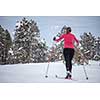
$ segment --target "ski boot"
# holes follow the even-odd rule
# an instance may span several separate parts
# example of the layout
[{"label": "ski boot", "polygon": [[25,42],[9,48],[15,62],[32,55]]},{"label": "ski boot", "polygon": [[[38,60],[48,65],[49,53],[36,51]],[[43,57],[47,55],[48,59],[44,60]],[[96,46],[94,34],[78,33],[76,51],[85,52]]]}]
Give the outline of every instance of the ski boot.
[{"label": "ski boot", "polygon": [[72,75],[71,76],[71,72],[68,71],[67,74],[68,75],[64,78],[67,79],[71,79]]}]

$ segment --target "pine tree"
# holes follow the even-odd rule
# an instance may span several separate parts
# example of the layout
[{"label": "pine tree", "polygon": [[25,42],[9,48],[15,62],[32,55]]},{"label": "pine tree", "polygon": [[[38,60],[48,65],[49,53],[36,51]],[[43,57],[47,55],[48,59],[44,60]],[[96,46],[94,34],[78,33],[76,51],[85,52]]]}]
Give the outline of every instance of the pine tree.
[{"label": "pine tree", "polygon": [[7,31],[9,30],[4,30],[0,24],[0,63],[3,64],[7,64],[8,62],[8,58],[7,60],[8,56],[8,52],[12,44],[12,40],[9,32]]},{"label": "pine tree", "polygon": [[13,44],[13,49],[12,47],[13,53],[14,63],[26,63],[37,62],[41,62],[45,61],[45,58],[42,58],[47,56],[43,56],[46,54],[46,44],[41,42],[40,39],[40,31],[38,27],[36,22],[33,20],[28,20],[25,18],[24,17],[21,21],[17,21],[15,30],[15,34]]},{"label": "pine tree", "polygon": [[89,64],[89,63],[88,59],[84,56],[83,47],[80,46],[78,47],[75,46],[75,51],[73,60],[73,64],[75,64],[75,63],[79,65]]},{"label": "pine tree", "polygon": [[95,42],[95,54],[93,58],[95,60],[100,60],[100,37],[98,37]]},{"label": "pine tree", "polygon": [[81,46],[79,48],[75,48],[76,50],[75,51],[74,62],[76,62],[78,64],[84,64],[84,63],[88,64],[89,62],[89,60],[100,60],[100,40],[99,36],[96,40],[95,36],[93,36],[90,32],[88,33],[83,33],[85,34],[81,35],[81,39],[80,42]]},{"label": "pine tree", "polygon": [[90,59],[92,59],[94,57],[95,53],[95,44],[96,38],[93,36],[92,35],[90,32],[88,33],[84,33],[81,37],[81,41],[80,42],[82,47],[83,47],[82,51],[85,57],[85,58]]}]

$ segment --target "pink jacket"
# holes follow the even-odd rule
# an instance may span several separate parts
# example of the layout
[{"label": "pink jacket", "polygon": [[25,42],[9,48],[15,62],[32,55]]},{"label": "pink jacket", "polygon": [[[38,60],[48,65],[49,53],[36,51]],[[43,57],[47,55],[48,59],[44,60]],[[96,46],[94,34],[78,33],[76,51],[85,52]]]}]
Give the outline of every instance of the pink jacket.
[{"label": "pink jacket", "polygon": [[76,43],[79,44],[79,42],[76,38],[72,33],[67,33],[69,34],[64,34],[59,37],[59,39],[54,40],[57,42],[58,42],[63,39],[64,39],[64,48],[70,48],[74,49],[74,42],[78,42]]}]

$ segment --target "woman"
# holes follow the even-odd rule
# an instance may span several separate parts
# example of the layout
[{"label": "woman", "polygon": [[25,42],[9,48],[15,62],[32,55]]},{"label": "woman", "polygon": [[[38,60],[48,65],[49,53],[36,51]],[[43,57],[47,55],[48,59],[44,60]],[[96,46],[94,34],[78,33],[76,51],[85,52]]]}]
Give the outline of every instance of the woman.
[{"label": "woman", "polygon": [[66,27],[68,28],[64,29],[64,34],[59,37],[59,39],[56,39],[54,36],[53,40],[57,42],[58,42],[63,39],[64,39],[64,46],[63,53],[66,64],[66,70],[67,74],[65,78],[66,79],[71,79],[72,75],[72,61],[74,54],[74,42],[78,43],[76,44],[79,45],[79,42],[76,38],[71,32],[71,30],[72,32],[71,27]]}]

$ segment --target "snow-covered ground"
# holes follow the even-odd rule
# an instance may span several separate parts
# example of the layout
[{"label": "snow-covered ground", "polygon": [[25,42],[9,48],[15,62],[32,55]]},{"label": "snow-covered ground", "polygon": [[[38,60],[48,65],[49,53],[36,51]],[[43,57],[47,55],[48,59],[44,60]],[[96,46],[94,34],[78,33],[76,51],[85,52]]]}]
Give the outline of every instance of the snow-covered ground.
[{"label": "snow-covered ground", "polygon": [[0,65],[0,83],[89,83],[87,82],[92,83],[99,83],[100,81],[100,62],[90,61],[91,64],[87,65],[84,66],[87,72],[87,74],[89,78],[87,81],[85,75],[83,68],[83,65],[73,65],[73,80],[58,79],[56,78],[55,77],[56,74],[63,77],[64,76],[66,75],[66,72],[64,64],[61,62],[56,62],[50,63],[48,75],[50,77],[46,78],[45,79],[45,75],[48,63],[39,63],[23,64],[7,65]]}]

